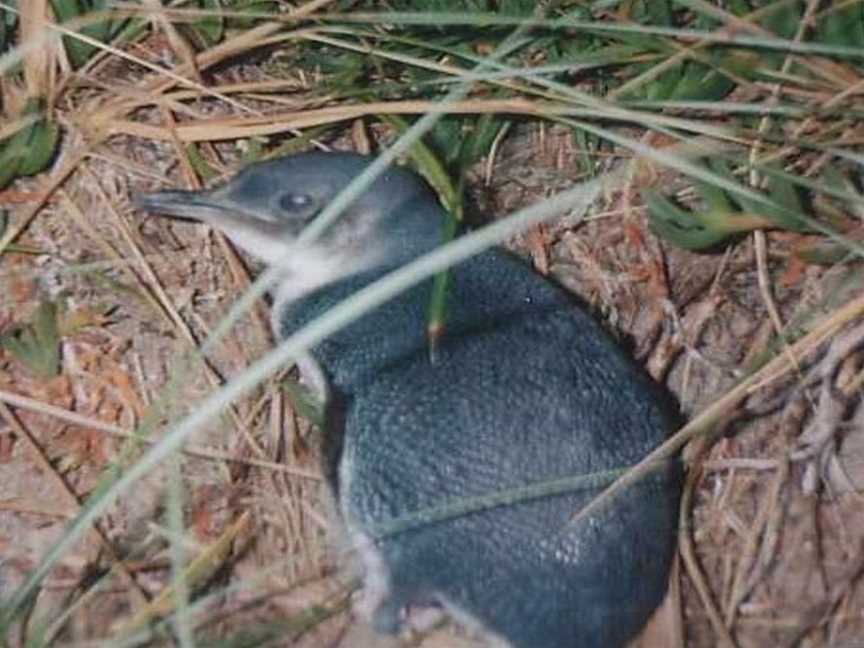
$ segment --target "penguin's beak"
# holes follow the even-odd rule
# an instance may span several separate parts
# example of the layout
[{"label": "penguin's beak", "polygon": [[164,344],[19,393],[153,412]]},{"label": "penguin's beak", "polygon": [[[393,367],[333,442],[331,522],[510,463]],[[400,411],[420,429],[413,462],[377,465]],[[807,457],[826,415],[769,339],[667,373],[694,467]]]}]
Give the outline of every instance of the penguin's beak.
[{"label": "penguin's beak", "polygon": [[220,229],[230,236],[237,230],[250,230],[260,234],[273,236],[279,233],[275,221],[263,215],[251,212],[228,198],[223,191],[218,189],[197,191],[161,191],[138,195],[133,198],[133,204],[143,210],[186,219],[196,220]]},{"label": "penguin's beak", "polygon": [[195,220],[214,227],[229,237],[234,243],[254,256],[269,264],[273,264],[285,259],[293,239],[284,227],[271,218],[248,209],[234,202],[220,189],[193,191],[162,191],[138,195],[133,198],[133,204],[143,210],[175,217]]}]

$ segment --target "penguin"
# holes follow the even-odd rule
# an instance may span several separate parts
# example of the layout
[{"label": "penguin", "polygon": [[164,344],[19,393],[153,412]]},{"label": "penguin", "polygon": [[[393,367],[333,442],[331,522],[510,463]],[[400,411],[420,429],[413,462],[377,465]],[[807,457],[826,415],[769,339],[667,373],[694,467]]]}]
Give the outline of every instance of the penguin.
[{"label": "penguin", "polygon": [[[679,459],[669,459],[593,515],[574,522],[574,516],[609,483],[590,478],[622,472],[663,442],[678,423],[675,407],[664,393],[569,293],[508,252],[493,247],[450,269],[445,328],[431,353],[426,331],[432,283],[429,279],[354,321],[310,350],[326,388],[322,466],[342,524],[361,564],[364,586],[363,608],[376,632],[398,634],[412,608],[436,607],[500,645],[515,648],[623,647],[638,634],[665,595],[675,544],[682,473]],[[206,223],[224,232],[237,246],[264,262],[284,269],[273,291],[272,325],[276,339],[283,339],[355,292],[439,245],[447,215],[431,188],[413,171],[392,165],[361,193],[322,236],[299,247],[296,242],[301,232],[373,159],[352,153],[308,152],[250,165],[225,184],[202,191],[161,191],[140,196],[136,203],[145,210]]]}]

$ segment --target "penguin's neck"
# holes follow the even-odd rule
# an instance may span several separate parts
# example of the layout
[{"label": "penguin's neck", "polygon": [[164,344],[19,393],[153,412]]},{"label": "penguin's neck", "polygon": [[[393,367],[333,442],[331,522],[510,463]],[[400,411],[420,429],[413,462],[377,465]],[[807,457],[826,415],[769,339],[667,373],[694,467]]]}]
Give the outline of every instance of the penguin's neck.
[{"label": "penguin's neck", "polygon": [[[451,269],[448,297],[445,313],[445,332],[438,345],[440,353],[446,354],[450,342],[464,336],[515,326],[526,317],[532,318],[547,312],[572,309],[572,301],[560,288],[536,274],[522,262],[499,250],[489,250]],[[427,333],[432,284],[430,279],[409,289],[397,297],[362,316],[314,347],[311,353],[336,385],[350,392],[350,386],[384,367],[395,366],[405,361],[422,362],[433,358]],[[284,339],[334,306],[393,270],[394,266],[386,266],[353,276],[322,288],[279,310],[274,316],[274,329],[279,339]]]},{"label": "penguin's neck", "polygon": [[[445,215],[436,202],[423,194],[386,211],[387,215],[376,225],[378,232],[385,232],[386,236],[369,236],[372,266],[340,262],[336,257],[321,259],[320,265],[330,276],[308,277],[308,285],[294,285],[289,276],[274,294],[273,326],[277,339],[284,339],[356,292],[440,245]],[[399,354],[425,346],[426,315],[431,294],[431,281],[425,281],[346,326],[312,349],[312,354],[328,373],[362,371],[393,359]],[[313,283],[322,278],[324,286]]]},{"label": "penguin's neck", "polygon": [[[415,352],[426,345],[426,315],[431,294],[431,281],[427,280],[388,302],[361,316],[314,347],[311,352],[330,378],[338,383],[347,381],[394,361],[403,354]],[[284,339],[354,294],[386,275],[399,266],[382,266],[324,286],[294,302],[281,305],[274,313],[274,329],[278,339]]]}]

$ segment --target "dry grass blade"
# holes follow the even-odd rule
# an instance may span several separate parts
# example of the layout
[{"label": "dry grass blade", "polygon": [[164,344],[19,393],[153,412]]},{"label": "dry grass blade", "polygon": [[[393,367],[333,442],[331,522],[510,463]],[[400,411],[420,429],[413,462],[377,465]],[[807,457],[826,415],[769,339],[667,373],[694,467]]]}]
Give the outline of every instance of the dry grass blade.
[{"label": "dry grass blade", "polygon": [[[231,551],[235,540],[248,533],[252,522],[251,516],[248,512],[243,514],[223,532],[219,538],[195,557],[184,569],[180,577],[184,582],[186,588],[192,589],[211,578],[216,571],[221,568]],[[118,638],[129,637],[155,620],[172,613],[176,608],[177,584],[175,583],[165,589],[131,618],[114,630]]]},{"label": "dry grass blade", "polygon": [[[88,417],[19,395],[0,390],[0,403],[46,415],[71,424],[98,431],[121,438],[152,445],[156,440],[143,438],[134,431]],[[200,447],[187,446],[181,452],[185,455],[211,461],[234,463],[286,474],[299,478],[320,481],[321,477],[319,471],[307,470],[277,462],[245,457],[241,457]]]},{"label": "dry grass blade", "polygon": [[[504,114],[550,118],[555,116],[592,117],[626,117],[626,112],[573,107],[566,105],[520,99],[501,100],[468,100],[451,102],[445,105],[432,101],[408,101],[370,102],[357,105],[345,105],[301,111],[274,112],[262,117],[223,117],[191,123],[180,124],[170,130],[166,128],[129,120],[115,119],[111,121],[111,131],[115,134],[124,134],[156,140],[170,141],[175,137],[183,142],[215,141],[280,134],[292,130],[348,121],[383,113],[413,115],[437,114],[450,115],[499,115]],[[685,121],[658,116],[650,119],[658,124],[673,127],[687,127]],[[734,141],[737,137],[731,132],[718,129],[698,127],[707,134]]]},{"label": "dry grass blade", "polygon": [[[80,514],[81,504],[76,495],[50,462],[44,450],[26,427],[21,424],[12,412],[4,403],[0,403],[0,416],[7,424],[11,426],[30,448],[33,455],[44,472],[52,478],[55,490],[64,501],[70,512],[74,515]],[[101,545],[111,562],[111,568],[119,573],[128,587],[133,600],[139,605],[143,605],[146,601],[146,595],[121,560],[118,553],[113,544],[100,526],[94,524],[91,531],[92,538]]]},{"label": "dry grass blade", "polygon": [[49,87],[49,80],[54,61],[53,56],[56,46],[56,41],[46,40],[43,36],[48,13],[48,0],[33,0],[22,4],[20,16],[21,26],[21,41],[22,45],[30,44],[23,56],[24,77],[27,91],[27,96],[32,98],[50,96]]},{"label": "dry grass blade", "polygon": [[815,349],[849,323],[864,315],[864,295],[852,300],[822,320],[807,335],[788,347],[788,352],[776,357],[762,368],[744,380],[697,415],[669,439],[617,480],[572,519],[571,523],[579,523],[597,512],[601,507],[609,505],[616,495],[651,472],[655,466],[673,456],[690,441],[700,435],[708,433],[743,400],[766,385],[795,369],[794,359],[803,357]]},{"label": "dry grass blade", "polygon": [[[216,405],[203,436],[165,451],[98,524],[77,527],[103,555],[80,552],[66,526],[107,469],[151,449],[170,415],[158,404],[196,402],[252,365],[271,341],[261,299],[253,316],[226,323],[225,314],[259,269],[210,232],[133,214],[127,197],[159,187],[201,188],[254,160],[312,147],[380,151],[413,122],[439,120],[422,142],[482,215],[506,214],[600,176],[617,178],[595,194],[595,215],[552,222],[508,241],[544,272],[571,289],[635,346],[635,354],[693,416],[688,424],[578,515],[589,516],[662,458],[683,450],[689,472],[681,508],[680,561],[667,603],[674,630],[633,648],[853,644],[861,634],[860,500],[864,481],[862,298],[859,278],[863,211],[860,194],[864,31],[859,2],[709,2],[543,3],[544,17],[520,0],[496,3],[496,13],[473,14],[479,2],[441,0],[434,15],[405,0],[346,4],[334,1],[226,0],[176,3],[87,0],[0,1],[0,157],[5,139],[23,141],[43,123],[59,132],[53,169],[40,175],[20,173],[0,191],[0,337],[27,329],[40,302],[106,315],[58,336],[54,345],[66,392],[40,380],[13,354],[0,351],[0,583],[32,585],[29,609],[0,621],[33,646],[161,641],[166,630],[180,643],[356,648],[346,588],[331,577],[338,560],[323,536],[329,513],[321,498],[318,437],[282,387],[292,374],[281,364],[250,398]],[[707,253],[684,252],[650,231],[639,195],[654,188],[680,209],[678,227],[722,189],[733,216],[751,212],[734,197],[771,197],[773,180],[786,182],[818,227],[735,233]],[[454,645],[458,638],[446,631],[393,642],[425,648]],[[225,588],[199,589],[211,566],[230,564]],[[516,28],[526,37],[504,58],[487,60]],[[181,363],[215,330],[221,342],[204,346],[208,364]],[[699,171],[716,158],[731,170],[724,184]],[[230,538],[248,537],[254,524],[254,542],[227,562]],[[190,565],[175,538],[207,548]],[[456,86],[469,89],[458,101],[441,103]],[[55,505],[38,499],[42,488],[59,495]],[[709,432],[735,418],[720,441]],[[775,224],[753,209],[753,225]],[[123,621],[110,628],[103,620],[118,612]],[[140,589],[160,593],[148,606]],[[718,78],[729,91],[706,91]],[[151,521],[169,517],[167,532]]]}]

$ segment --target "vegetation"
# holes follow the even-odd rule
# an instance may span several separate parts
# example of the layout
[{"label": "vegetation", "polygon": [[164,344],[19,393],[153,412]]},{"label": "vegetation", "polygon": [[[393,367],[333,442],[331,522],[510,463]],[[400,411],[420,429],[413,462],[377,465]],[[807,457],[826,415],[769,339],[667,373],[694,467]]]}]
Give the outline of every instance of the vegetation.
[{"label": "vegetation", "polygon": [[[691,421],[666,450],[686,446],[690,479],[682,513],[681,616],[690,645],[825,645],[864,633],[847,612],[862,604],[857,528],[829,528],[822,518],[852,524],[841,473],[862,489],[842,455],[861,416],[861,267],[864,209],[861,180],[864,68],[864,3],[785,0],[676,1],[378,0],[209,0],[113,2],[106,0],[0,0],[0,492],[0,557],[0,641],[0,645],[54,646],[89,640],[111,645],[184,644],[260,645],[285,639],[309,646],[347,608],[347,588],[334,586],[322,529],[313,435],[284,400],[313,420],[319,414],[277,361],[253,364],[268,346],[269,326],[253,309],[222,317],[250,279],[228,246],[132,218],[127,195],[161,185],[199,187],[255,160],[326,144],[380,153],[394,147],[427,178],[453,215],[449,238],[484,200],[488,178],[501,177],[490,212],[515,211],[532,198],[545,203],[547,221],[575,212],[575,226],[531,226],[521,243],[541,270],[563,274],[575,267],[589,301],[635,339],[638,350],[659,346],[667,358],[653,373],[671,384]],[[809,554],[811,572],[835,584],[798,605],[772,566],[801,564],[789,538],[820,547]],[[442,274],[430,313],[430,338],[446,329],[446,276]],[[569,187],[592,187],[590,205],[555,200],[561,174]],[[837,498],[803,499],[815,510],[787,520],[785,503],[831,491]],[[491,172],[507,151],[531,155],[515,173]],[[44,499],[13,494],[26,483],[61,494]],[[740,340],[727,322],[759,322]],[[712,444],[720,430],[731,432],[734,443]],[[209,435],[190,443],[192,431],[206,423]],[[746,428],[742,413],[771,422]],[[700,369],[717,382],[691,378]]]}]

